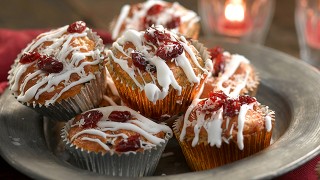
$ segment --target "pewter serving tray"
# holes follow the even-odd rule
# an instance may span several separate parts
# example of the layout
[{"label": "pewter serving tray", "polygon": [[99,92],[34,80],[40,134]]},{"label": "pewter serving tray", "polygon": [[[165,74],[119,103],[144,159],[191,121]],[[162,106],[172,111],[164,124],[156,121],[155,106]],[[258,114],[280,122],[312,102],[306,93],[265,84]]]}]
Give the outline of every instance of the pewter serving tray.
[{"label": "pewter serving tray", "polygon": [[[274,178],[296,168],[316,156],[320,151],[320,72],[297,59],[282,53],[260,46],[255,46],[247,44],[236,45],[221,41],[203,40],[204,44],[208,47],[219,45],[230,52],[245,55],[252,63],[261,76],[261,83],[258,91],[257,98],[261,103],[267,105],[276,112],[276,123],[273,135],[273,144],[268,148],[256,154],[244,159],[215,169],[198,172],[191,172],[186,164],[180,148],[175,139],[171,139],[160,161],[154,177],[145,177],[145,179],[210,179],[214,178],[221,179],[257,179]],[[107,177],[72,166],[72,161],[64,150],[59,136],[62,123],[53,122],[17,102],[7,90],[1,97],[0,102],[0,154],[10,164],[23,173],[35,179],[118,179],[117,177]]]}]

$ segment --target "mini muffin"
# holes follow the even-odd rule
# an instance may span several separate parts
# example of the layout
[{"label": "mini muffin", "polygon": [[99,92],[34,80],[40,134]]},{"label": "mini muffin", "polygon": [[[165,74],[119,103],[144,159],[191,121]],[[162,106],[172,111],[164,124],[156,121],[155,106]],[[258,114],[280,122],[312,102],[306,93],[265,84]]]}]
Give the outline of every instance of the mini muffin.
[{"label": "mini muffin", "polygon": [[222,90],[226,94],[231,97],[236,97],[239,95],[245,95],[255,96],[258,88],[259,82],[259,78],[255,70],[248,59],[241,55],[235,54],[230,54],[229,52],[225,51],[220,47],[216,47],[208,50],[210,54],[213,61],[213,67],[212,76],[209,77],[205,83],[203,91],[200,98],[206,98],[211,91],[215,91]]},{"label": "mini muffin", "polygon": [[113,79],[121,98],[126,105],[140,112],[147,117],[161,121],[166,117],[171,117],[185,111],[201,88],[212,67],[212,63],[206,50],[201,44],[195,41],[189,40],[182,36],[169,31],[162,26],[153,26],[144,31],[128,30],[114,43],[108,52],[108,56],[106,65]]},{"label": "mini muffin", "polygon": [[183,7],[177,2],[172,3],[159,0],[155,0],[153,1],[149,1],[132,5],[127,5],[123,6],[119,16],[112,21],[110,27],[112,34],[112,38],[115,39],[118,37],[120,37],[123,32],[129,29],[134,29],[138,31],[142,31],[154,25],[162,25],[167,28],[175,32],[183,35],[190,38],[197,39],[200,31],[200,19],[198,15],[194,12]]},{"label": "mini muffin", "polygon": [[210,94],[210,98],[195,100],[183,116],[176,121],[174,125],[174,131],[175,135],[178,140],[188,164],[192,170],[197,171],[209,169],[230,163],[244,158],[267,148],[270,144],[274,122],[274,112],[267,107],[260,104],[253,98],[247,95],[241,95],[236,98],[227,97],[221,90]]},{"label": "mini muffin", "polygon": [[27,46],[17,58],[9,73],[8,77],[11,91],[17,100],[23,104],[36,110],[53,119],[63,120],[67,120],[84,111],[98,106],[102,98],[104,87],[100,84],[105,84],[104,69],[101,63],[104,57],[102,53],[104,46],[101,39],[87,27],[85,23],[80,20],[69,25],[41,34]]},{"label": "mini muffin", "polygon": [[76,165],[84,169],[102,174],[115,176],[138,177],[152,175],[155,170],[162,153],[168,141],[172,136],[172,131],[168,126],[156,123],[146,118],[135,111],[125,106],[110,106],[91,110],[78,115],[67,123],[62,131],[62,138],[66,143],[66,147],[76,161]]}]

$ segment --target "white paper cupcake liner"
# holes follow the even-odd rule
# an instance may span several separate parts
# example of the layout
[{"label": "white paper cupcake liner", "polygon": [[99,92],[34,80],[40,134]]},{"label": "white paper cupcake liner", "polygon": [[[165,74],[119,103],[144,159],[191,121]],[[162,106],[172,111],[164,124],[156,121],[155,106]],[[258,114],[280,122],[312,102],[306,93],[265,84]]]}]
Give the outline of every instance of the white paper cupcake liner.
[{"label": "white paper cupcake liner", "polygon": [[95,79],[93,79],[89,82],[84,84],[84,87],[80,91],[80,93],[74,96],[67,99],[63,99],[62,101],[51,104],[47,106],[34,105],[26,103],[21,103],[27,106],[32,107],[38,112],[44,115],[53,120],[66,121],[72,118],[78,114],[87,110],[95,108],[99,105],[103,97],[105,90],[105,85],[101,85],[105,83],[105,78],[104,73],[99,72],[95,74]]},{"label": "white paper cupcake liner", "polygon": [[129,152],[120,154],[108,152],[104,154],[94,152],[90,152],[84,149],[77,147],[70,142],[67,137],[68,136],[68,132],[71,127],[73,120],[69,120],[66,124],[62,131],[61,136],[66,146],[66,150],[70,152],[75,164],[74,165],[80,168],[101,174],[111,176],[134,177],[150,176],[154,174],[159,161],[168,141],[168,140],[174,135],[168,132],[164,138],[165,142],[150,149],[145,150],[142,152]]}]

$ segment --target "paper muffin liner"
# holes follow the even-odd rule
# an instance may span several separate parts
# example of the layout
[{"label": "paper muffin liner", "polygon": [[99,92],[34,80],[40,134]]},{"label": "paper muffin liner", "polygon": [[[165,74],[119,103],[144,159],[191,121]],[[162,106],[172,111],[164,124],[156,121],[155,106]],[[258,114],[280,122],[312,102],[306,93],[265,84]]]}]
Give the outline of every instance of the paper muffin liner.
[{"label": "paper muffin liner", "polygon": [[[182,88],[180,96],[177,91],[171,87],[170,87],[167,95],[164,99],[155,101],[156,103],[150,102],[145,93],[138,88],[133,88],[121,79],[113,69],[111,62],[107,63],[107,64],[108,69],[118,91],[120,96],[125,104],[129,107],[135,110],[140,112],[141,114],[158,122],[163,122],[172,117],[181,113],[185,111],[191,103],[197,96],[204,83],[205,80],[210,73],[208,74],[203,73],[201,78],[199,84],[190,85],[180,84]],[[202,44],[197,41],[192,40],[191,43],[199,52],[205,64],[205,62],[210,56],[206,48]],[[204,67],[205,69],[209,67]]]},{"label": "paper muffin liner", "polygon": [[80,168],[101,174],[111,176],[134,177],[150,176],[154,174],[155,171],[162,154],[169,140],[173,136],[171,133],[167,133],[164,139],[165,142],[150,149],[144,150],[143,152],[139,152],[115,153],[108,152],[104,154],[100,152],[98,153],[94,152],[90,152],[82,148],[76,146],[71,143],[68,138],[68,131],[70,130],[73,119],[67,122],[62,130],[61,136],[65,145],[66,149],[71,155],[73,159],[74,165]]},{"label": "paper muffin liner", "polygon": [[95,78],[84,84],[79,93],[76,95],[67,99],[64,99],[59,102],[58,101],[53,104],[49,104],[48,106],[43,105],[23,103],[25,105],[34,109],[38,112],[44,115],[53,120],[66,121],[70,119],[80,113],[94,108],[98,107],[103,97],[105,90],[105,86],[102,84],[105,84],[105,73],[101,72],[97,72],[95,75]]},{"label": "paper muffin liner", "polygon": [[[84,83],[83,86],[78,94],[72,97],[67,98],[60,101],[57,101],[52,104],[47,105],[43,105],[36,103],[18,101],[22,104],[33,109],[43,115],[51,119],[61,121],[66,121],[70,119],[76,115],[84,111],[97,107],[101,101],[103,97],[103,93],[105,92],[105,68],[99,65],[99,71],[95,72],[94,73],[95,78],[89,81]],[[104,47],[102,39],[98,36],[96,32],[92,32],[90,28],[87,36],[91,39],[96,42],[96,48],[101,49],[101,53],[103,51]],[[14,77],[14,70],[15,66],[19,63],[20,58],[24,52],[24,48],[17,57],[14,62],[9,73],[8,77],[9,83]],[[17,94],[14,92],[12,92],[15,98],[17,99]],[[33,43],[34,41],[30,42]],[[11,88],[11,82],[10,85]]]},{"label": "paper muffin liner", "polygon": [[265,129],[259,132],[252,134],[248,135],[244,135],[243,139],[244,149],[240,150],[236,141],[232,140],[232,139],[227,143],[223,141],[220,147],[212,146],[205,141],[201,140],[199,142],[195,147],[192,147],[192,142],[193,138],[189,137],[189,138],[185,137],[184,141],[180,141],[181,126],[183,125],[183,116],[176,120],[173,127],[173,131],[175,136],[178,141],[188,165],[193,171],[198,171],[210,169],[220,166],[225,165],[244,158],[254,154],[267,148],[270,144],[272,135],[272,131],[274,128],[274,114],[271,113],[272,123],[272,128],[270,132],[267,132]]}]

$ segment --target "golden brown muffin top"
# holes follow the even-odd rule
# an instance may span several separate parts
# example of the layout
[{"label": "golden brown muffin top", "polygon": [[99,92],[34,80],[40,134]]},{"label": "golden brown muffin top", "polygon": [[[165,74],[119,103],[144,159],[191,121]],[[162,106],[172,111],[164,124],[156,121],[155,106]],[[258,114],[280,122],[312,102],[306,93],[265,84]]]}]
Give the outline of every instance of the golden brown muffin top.
[{"label": "golden brown muffin top", "polygon": [[262,106],[257,102],[255,98],[245,95],[241,95],[236,98],[231,98],[227,96],[221,91],[217,91],[210,94],[209,98],[196,100],[188,109],[183,118],[178,121],[176,125],[176,131],[180,132],[180,138],[181,142],[185,139],[192,142],[192,145],[195,146],[199,143],[206,143],[214,146],[220,147],[222,142],[228,142],[230,140],[237,142],[240,149],[243,149],[243,137],[249,135],[263,131],[271,131],[274,123],[274,112],[268,109],[268,107]]},{"label": "golden brown muffin top", "polygon": [[108,152],[112,154],[114,153],[118,153],[141,152],[147,149],[155,148],[156,146],[160,146],[172,136],[172,131],[168,126],[164,125],[158,124],[144,117],[137,112],[125,106],[109,106],[88,111],[76,116],[74,119],[70,120],[70,127],[65,127],[68,141],[77,147],[91,152],[91,151],[104,154]]},{"label": "golden brown muffin top", "polygon": [[190,43],[192,42],[184,37],[167,30],[162,26],[153,26],[144,31],[139,32],[134,30],[128,30],[115,42],[108,52],[109,56],[107,66],[110,73],[114,73],[116,77],[133,89],[138,88],[142,91],[145,91],[146,95],[150,101],[154,102],[159,99],[163,99],[167,94],[170,88],[175,89],[179,94],[184,87],[191,86],[199,84],[201,79],[205,79],[211,70],[212,64],[211,59],[202,59],[201,55],[197,49]]},{"label": "golden brown muffin top", "polygon": [[[188,37],[195,34],[198,35],[199,31],[199,23],[200,19],[195,12],[187,9],[182,6],[177,2],[172,3],[159,0],[157,1],[147,1],[143,3],[139,3],[131,5],[127,5],[123,6],[119,15],[117,18],[115,18],[111,24],[110,28],[112,32],[112,38],[115,39],[121,35],[125,31],[129,29],[134,29],[140,31],[142,31],[153,25],[161,25],[176,32],[184,35]],[[190,32],[195,30],[196,28],[197,32],[190,34]]]},{"label": "golden brown muffin top", "polygon": [[101,53],[104,47],[101,39],[87,27],[83,21],[78,21],[69,25],[41,34],[26,47],[18,56],[12,69],[9,73],[10,88],[16,97],[18,101],[33,104],[48,105],[57,101],[71,97],[79,93],[84,83],[88,82],[95,78],[95,73],[99,72],[101,67],[99,65],[102,61]]}]

